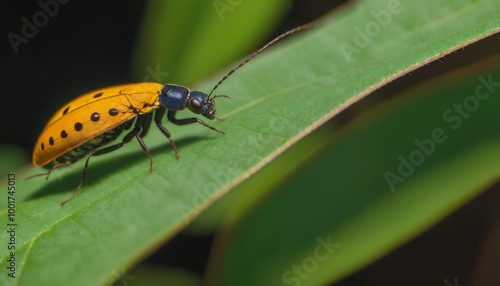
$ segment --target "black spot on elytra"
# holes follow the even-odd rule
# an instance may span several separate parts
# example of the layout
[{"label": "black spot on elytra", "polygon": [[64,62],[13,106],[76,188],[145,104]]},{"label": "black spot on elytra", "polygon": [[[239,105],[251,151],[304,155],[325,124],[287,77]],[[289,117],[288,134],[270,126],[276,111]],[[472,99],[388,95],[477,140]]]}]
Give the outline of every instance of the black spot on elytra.
[{"label": "black spot on elytra", "polygon": [[83,127],[82,123],[78,122],[77,121],[74,125],[74,129],[77,131],[81,131]]},{"label": "black spot on elytra", "polygon": [[62,130],[60,134],[62,138],[66,138],[68,135],[66,131],[64,130]]},{"label": "black spot on elytra", "polygon": [[52,147],[54,145],[54,141],[53,137],[50,137],[49,139],[49,143]]},{"label": "black spot on elytra", "polygon": [[115,116],[119,113],[117,109],[115,108],[110,108],[108,112],[110,116]]},{"label": "black spot on elytra", "polygon": [[44,143],[41,143],[41,149],[43,152],[44,148]]},{"label": "black spot on elytra", "polygon": [[70,106],[69,106],[64,109],[62,114],[64,115],[67,114],[68,110],[69,111]]},{"label": "black spot on elytra", "polygon": [[98,98],[102,96],[103,94],[103,92],[101,92],[96,94],[92,97],[94,98]]},{"label": "black spot on elytra", "polygon": [[91,118],[90,116],[91,121],[95,122],[99,121],[100,117],[99,113],[95,112],[93,114],[92,112]]}]

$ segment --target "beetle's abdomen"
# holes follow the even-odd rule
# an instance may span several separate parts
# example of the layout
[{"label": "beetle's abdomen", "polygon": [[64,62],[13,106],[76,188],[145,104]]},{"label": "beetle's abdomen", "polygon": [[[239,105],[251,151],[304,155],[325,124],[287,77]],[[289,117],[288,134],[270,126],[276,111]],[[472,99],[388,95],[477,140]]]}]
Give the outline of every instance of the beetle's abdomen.
[{"label": "beetle's abdomen", "polygon": [[61,156],[43,167],[49,169],[55,165],[65,163],[69,161],[73,163],[79,160],[93,150],[108,143],[112,141],[121,134],[124,129],[124,124],[117,126],[117,127],[97,136],[83,144]]}]

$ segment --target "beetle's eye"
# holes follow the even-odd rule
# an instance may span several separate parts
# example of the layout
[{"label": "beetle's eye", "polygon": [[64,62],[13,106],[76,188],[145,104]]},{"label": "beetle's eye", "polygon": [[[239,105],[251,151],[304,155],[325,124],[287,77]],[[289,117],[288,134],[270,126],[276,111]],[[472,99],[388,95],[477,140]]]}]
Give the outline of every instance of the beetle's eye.
[{"label": "beetle's eye", "polygon": [[194,112],[197,113],[199,113],[200,112],[202,108],[202,104],[199,100],[195,99],[191,99],[189,103],[189,109]]}]

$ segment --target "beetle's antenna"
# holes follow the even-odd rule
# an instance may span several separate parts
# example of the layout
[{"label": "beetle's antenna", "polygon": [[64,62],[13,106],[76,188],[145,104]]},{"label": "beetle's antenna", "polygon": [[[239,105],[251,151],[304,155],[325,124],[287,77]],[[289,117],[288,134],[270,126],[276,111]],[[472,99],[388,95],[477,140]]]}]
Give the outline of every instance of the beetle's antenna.
[{"label": "beetle's antenna", "polygon": [[211,98],[214,99],[218,97],[230,98],[228,99],[232,98],[231,97],[227,95],[216,95]]},{"label": "beetle's antenna", "polygon": [[314,22],[311,22],[297,27],[290,30],[278,36],[269,42],[261,48],[252,54],[248,57],[236,67],[230,71],[217,83],[209,94],[208,97],[210,97],[213,92],[218,88],[221,83],[225,81],[228,77],[252,59],[270,46],[288,36],[297,32],[305,30],[310,28],[314,26]]}]

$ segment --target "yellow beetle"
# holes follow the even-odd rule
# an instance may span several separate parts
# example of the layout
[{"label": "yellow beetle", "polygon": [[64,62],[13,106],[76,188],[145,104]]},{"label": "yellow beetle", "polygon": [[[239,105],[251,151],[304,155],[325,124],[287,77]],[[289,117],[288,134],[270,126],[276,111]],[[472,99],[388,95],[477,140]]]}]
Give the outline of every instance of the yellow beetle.
[{"label": "yellow beetle", "polygon": [[[48,122],[38,139],[33,151],[33,165],[50,168],[48,172],[40,175],[49,175],[54,169],[69,165],[88,155],[77,191],[83,183],[86,170],[90,157],[105,154],[118,149],[135,137],[150,159],[150,171],[153,171],[152,157],[142,138],[147,134],[154,116],[154,121],[159,129],[169,140],[178,160],[179,156],[169,131],[161,124],[161,120],[168,108],[167,117],[170,122],[179,125],[191,124],[197,122],[223,135],[225,133],[209,125],[200,119],[195,117],[180,119],[175,117],[177,111],[188,107],[194,114],[201,114],[210,119],[216,118],[215,98],[202,92],[192,91],[185,87],[171,84],[163,85],[156,83],[146,82],[142,83],[128,84],[104,88],[87,93],[71,101],[60,109]],[[100,149],[96,149],[112,141],[125,130],[129,131],[120,142]],[[61,203],[63,205],[75,196],[76,191],[71,197]]]},{"label": "yellow beetle", "polygon": [[[277,37],[255,52],[226,75],[215,85],[209,94],[198,91],[191,91],[183,86],[172,84],[164,85],[150,82],[127,84],[104,88],[92,91],[82,95],[71,101],[58,110],[48,122],[38,139],[33,150],[33,165],[42,166],[49,169],[46,173],[38,174],[33,176],[46,175],[46,179],[53,170],[62,167],[68,166],[88,155],[79,185],[73,194],[61,203],[61,207],[76,196],[83,183],[90,158],[117,150],[135,137],[150,159],[150,171],[153,171],[153,162],[150,152],[142,139],[147,133],[153,120],[159,129],[170,141],[177,159],[180,159],[170,132],[162,125],[161,121],[166,111],[168,120],[173,123],[179,125],[198,123],[219,133],[225,134],[197,117],[177,119],[176,112],[187,107],[191,112],[202,115],[211,120],[217,118],[214,98],[219,97],[229,97],[224,95],[210,96],[226,78],[272,44],[293,33],[309,28],[313,24],[306,24],[284,33]],[[117,138],[123,131],[127,131],[121,142],[110,145],[104,146]]]}]

